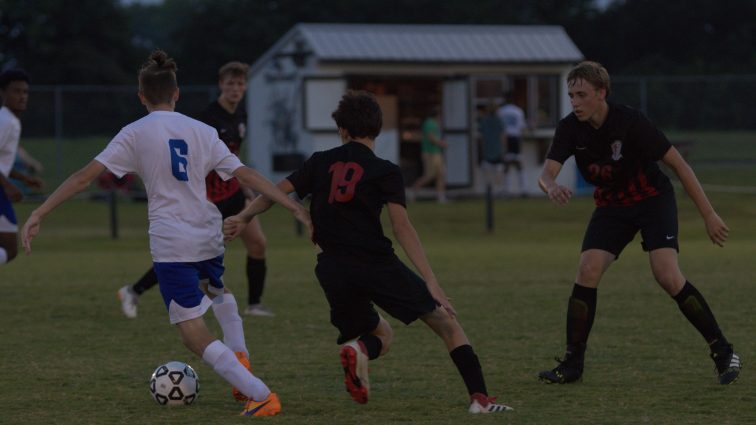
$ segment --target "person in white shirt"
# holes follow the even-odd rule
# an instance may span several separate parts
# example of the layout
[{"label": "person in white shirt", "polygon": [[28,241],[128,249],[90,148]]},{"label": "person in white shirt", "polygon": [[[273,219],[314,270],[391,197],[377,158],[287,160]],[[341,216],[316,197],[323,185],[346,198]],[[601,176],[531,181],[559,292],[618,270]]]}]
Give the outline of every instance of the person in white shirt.
[{"label": "person in white shirt", "polygon": [[511,91],[504,94],[504,104],[498,109],[497,113],[505,128],[507,140],[507,148],[504,157],[504,175],[508,177],[510,168],[515,167],[517,174],[517,180],[519,195],[525,196],[525,187],[520,156],[521,148],[521,140],[523,133],[527,126],[524,112],[520,107],[513,103],[513,95]]},{"label": "person in white shirt", "polygon": [[[139,72],[139,98],[148,111],[148,115],[124,127],[95,159],[71,176],[39,207],[33,211],[22,229],[22,243],[27,255],[31,250],[31,241],[39,232],[42,219],[60,204],[85,188],[106,168],[120,178],[127,173],[137,173],[144,182],[148,198],[150,248],[160,287],[172,324],[176,324],[183,342],[188,349],[199,356],[232,385],[237,399],[248,399],[242,415],[267,416],[278,414],[281,408],[277,395],[249,371],[248,355],[241,320],[235,298],[223,285],[223,243],[221,213],[206,197],[205,177],[212,169],[224,178],[236,177],[241,184],[272,198],[289,210],[310,230],[311,224],[308,212],[257,172],[243,165],[220,139],[214,128],[174,111],[179,92],[176,80],[176,64],[164,51],[154,51]],[[202,317],[211,305],[223,332],[224,341],[217,340],[208,329]]]},{"label": "person in white shirt", "polygon": [[29,176],[13,168],[19,148],[19,142],[21,131],[21,123],[19,118],[25,110],[28,102],[29,84],[29,76],[24,71],[16,69],[5,71],[0,75],[0,96],[2,100],[2,106],[0,110],[0,265],[7,263],[14,259],[17,254],[17,236],[18,226],[12,202],[20,201],[23,197],[22,190],[11,182],[11,178],[17,180],[30,187],[36,188],[41,187],[42,182],[39,178]]}]

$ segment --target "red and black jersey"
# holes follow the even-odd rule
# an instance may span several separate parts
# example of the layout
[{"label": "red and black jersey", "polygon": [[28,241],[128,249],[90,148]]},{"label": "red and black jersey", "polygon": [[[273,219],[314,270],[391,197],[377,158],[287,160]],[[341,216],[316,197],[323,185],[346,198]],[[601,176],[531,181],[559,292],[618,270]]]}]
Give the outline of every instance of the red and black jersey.
[{"label": "red and black jersey", "polygon": [[380,218],[383,205],[389,202],[406,205],[404,184],[399,167],[389,161],[378,158],[370,148],[358,142],[349,142],[339,147],[315,153],[296,171],[287,177],[301,198],[311,195],[310,213],[314,227],[313,240],[327,253],[343,254],[358,260],[368,260],[384,256],[393,256],[392,242],[384,236]]},{"label": "red and black jersey", "polygon": [[608,115],[602,126],[596,130],[587,122],[580,122],[573,112],[560,121],[546,158],[562,163],[574,154],[579,171],[584,179],[595,186],[594,197],[597,206],[622,206],[634,204],[644,199],[673,189],[669,178],[662,172],[657,163],[671,147],[670,141],[639,111],[626,106],[609,103]]},{"label": "red and black jersey", "polygon": [[[213,127],[218,131],[219,137],[228,147],[231,152],[238,155],[246,133],[247,115],[246,110],[240,106],[234,113],[230,113],[226,110],[215,100],[202,112],[198,118],[201,121]],[[206,178],[207,197],[210,201],[215,203],[228,198],[241,189],[237,179],[233,178],[225,181],[212,170]]]}]

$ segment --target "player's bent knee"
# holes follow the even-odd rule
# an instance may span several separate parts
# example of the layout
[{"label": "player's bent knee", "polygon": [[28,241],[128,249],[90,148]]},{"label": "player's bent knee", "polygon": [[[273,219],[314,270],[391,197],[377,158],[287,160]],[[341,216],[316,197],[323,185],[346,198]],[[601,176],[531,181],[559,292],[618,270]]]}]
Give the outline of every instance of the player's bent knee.
[{"label": "player's bent knee", "polygon": [[577,282],[586,285],[593,285],[597,284],[600,280],[603,273],[602,269],[599,265],[587,262],[581,262],[578,271]]},{"label": "player's bent knee", "polygon": [[657,281],[670,295],[674,295],[680,291],[684,285],[685,279],[681,274],[674,271],[659,271],[661,272],[654,271],[654,276]]}]

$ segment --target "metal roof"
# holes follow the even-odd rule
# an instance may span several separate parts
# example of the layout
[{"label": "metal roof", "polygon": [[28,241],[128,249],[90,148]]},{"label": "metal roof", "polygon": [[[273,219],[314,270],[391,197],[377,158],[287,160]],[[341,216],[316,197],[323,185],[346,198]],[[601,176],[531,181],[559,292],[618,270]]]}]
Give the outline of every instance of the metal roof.
[{"label": "metal roof", "polygon": [[253,69],[272,56],[290,40],[302,39],[319,61],[355,62],[384,62],[503,63],[569,63],[582,60],[583,55],[561,26],[459,25],[346,24],[322,24],[300,23],[295,26],[258,60]]}]

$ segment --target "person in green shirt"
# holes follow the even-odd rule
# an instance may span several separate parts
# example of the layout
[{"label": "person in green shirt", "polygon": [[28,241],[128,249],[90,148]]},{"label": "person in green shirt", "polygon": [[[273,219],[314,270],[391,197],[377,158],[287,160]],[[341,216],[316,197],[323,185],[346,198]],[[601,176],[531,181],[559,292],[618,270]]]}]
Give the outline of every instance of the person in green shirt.
[{"label": "person in green shirt", "polygon": [[409,193],[409,198],[414,200],[415,195],[420,188],[435,180],[435,185],[438,203],[446,203],[447,201],[445,190],[446,188],[446,180],[445,176],[446,172],[443,157],[443,150],[449,145],[441,138],[440,123],[440,107],[433,107],[430,112],[429,115],[422,124],[421,129],[422,133],[421,146],[423,169],[423,175],[414,182]]}]

